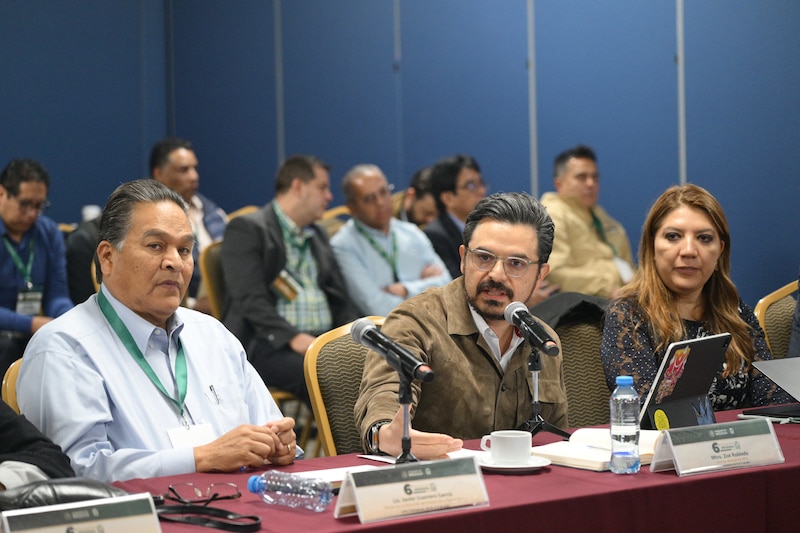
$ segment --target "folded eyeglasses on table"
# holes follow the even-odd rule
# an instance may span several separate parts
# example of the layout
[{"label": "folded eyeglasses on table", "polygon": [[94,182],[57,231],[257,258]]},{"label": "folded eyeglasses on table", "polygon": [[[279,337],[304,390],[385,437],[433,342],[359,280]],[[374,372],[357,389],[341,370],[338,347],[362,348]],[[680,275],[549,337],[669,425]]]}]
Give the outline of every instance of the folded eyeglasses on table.
[{"label": "folded eyeglasses on table", "polygon": [[261,529],[261,517],[254,515],[244,515],[208,505],[213,502],[236,499],[241,497],[241,493],[237,485],[233,483],[212,483],[204,490],[191,483],[182,483],[169,486],[166,494],[153,496],[158,516],[160,520],[240,532],[253,532]]}]

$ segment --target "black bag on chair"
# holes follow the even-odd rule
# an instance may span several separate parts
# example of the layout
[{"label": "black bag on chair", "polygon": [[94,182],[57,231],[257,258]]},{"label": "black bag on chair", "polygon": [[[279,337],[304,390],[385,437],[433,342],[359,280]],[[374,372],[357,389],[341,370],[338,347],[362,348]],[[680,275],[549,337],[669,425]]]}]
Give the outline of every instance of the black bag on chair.
[{"label": "black bag on chair", "polygon": [[83,501],[103,498],[123,496],[129,494],[123,490],[106,484],[99,481],[85,478],[65,478],[60,479],[36,481],[13,489],[0,492],[0,511]]}]

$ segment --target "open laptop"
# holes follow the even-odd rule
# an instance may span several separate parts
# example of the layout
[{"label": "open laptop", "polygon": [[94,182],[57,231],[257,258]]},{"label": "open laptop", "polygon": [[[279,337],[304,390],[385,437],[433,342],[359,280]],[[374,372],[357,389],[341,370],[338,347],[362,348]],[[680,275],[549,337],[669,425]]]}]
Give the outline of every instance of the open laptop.
[{"label": "open laptop", "polygon": [[672,343],[668,348],[640,413],[640,426],[644,429],[666,429],[715,423],[714,411],[707,396],[715,376],[722,370],[726,351],[730,343],[731,336],[728,332],[714,335]]},{"label": "open laptop", "polygon": [[[788,358],[753,362],[753,366],[768,377],[797,400],[800,400],[800,357]],[[784,418],[800,418],[800,403],[744,410],[742,414],[751,415],[759,415]]]}]

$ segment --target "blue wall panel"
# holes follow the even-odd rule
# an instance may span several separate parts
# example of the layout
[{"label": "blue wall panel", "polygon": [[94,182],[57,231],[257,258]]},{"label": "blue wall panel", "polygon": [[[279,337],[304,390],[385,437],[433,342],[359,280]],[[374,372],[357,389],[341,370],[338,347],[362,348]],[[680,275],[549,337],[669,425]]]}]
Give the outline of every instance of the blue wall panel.
[{"label": "blue wall panel", "polygon": [[[280,150],[276,91],[275,30],[283,33],[286,152],[312,152],[332,163],[336,203],[342,202],[337,183],[350,165],[366,161],[382,166],[390,179],[402,187],[417,168],[458,150],[476,155],[493,190],[528,190],[530,185],[526,0],[434,0],[282,0],[280,20],[274,20],[276,1],[140,0],[135,2],[0,0],[0,163],[21,155],[40,159],[54,175],[52,217],[64,221],[77,220],[81,204],[102,203],[117,183],[144,175],[150,144],[168,132],[186,136],[196,144],[201,166],[202,190],[229,209],[270,199]],[[799,194],[797,128],[800,119],[800,5],[796,1],[738,2],[710,0],[686,3],[686,64],[689,179],[709,188],[723,202],[734,233],[734,277],[747,303],[795,277],[800,258],[795,231],[795,202]],[[626,226],[635,245],[646,210],[661,191],[678,180],[675,0],[595,2],[584,0],[534,1],[539,192],[551,189],[551,160],[558,151],[582,141],[597,148],[603,180],[601,202]],[[400,62],[394,63],[396,23],[399,28]]]},{"label": "blue wall panel", "polygon": [[417,169],[454,153],[466,153],[475,157],[481,166],[484,177],[491,185],[491,191],[530,191],[529,128],[526,1],[522,0],[504,0],[489,2],[479,0],[401,1],[402,55],[402,145],[406,183]]},{"label": "blue wall panel", "polygon": [[6,2],[0,3],[0,72],[0,161],[3,166],[13,157],[30,157],[40,160],[50,172],[53,182],[50,192],[52,207],[48,215],[59,221],[77,221],[80,217],[80,206],[89,203],[103,204],[115,185],[141,175],[142,132],[145,127],[143,101],[153,95],[150,111],[163,114],[164,109],[157,109],[164,78],[142,76],[147,64],[154,54],[163,58],[163,47],[156,41],[143,45],[145,13],[157,12],[160,4],[154,1],[128,2],[124,3],[95,1],[71,2]]},{"label": "blue wall panel", "polygon": [[275,75],[274,20],[272,3],[259,0],[228,2],[209,0],[174,0],[172,15],[172,31],[174,91],[174,130],[169,133],[184,137],[193,142],[199,162],[200,190],[229,212],[246,204],[263,204],[272,197],[274,190],[274,174],[278,163],[275,100]]},{"label": "blue wall panel", "polygon": [[709,189],[721,202],[731,225],[733,277],[745,301],[752,305],[762,296],[795,278],[800,264],[800,242],[797,237],[798,203],[800,196],[798,129],[800,112],[800,3],[790,0],[763,2],[708,1],[686,3],[686,43],[688,174],[689,180]]},{"label": "blue wall panel", "polygon": [[313,153],[331,165],[331,187],[335,197],[334,204],[343,203],[340,185],[343,174],[356,163],[373,163],[381,167],[390,181],[396,182],[398,173],[395,74],[393,68],[393,28],[392,5],[390,0],[296,0],[282,3],[283,26],[286,124],[286,153]]},{"label": "blue wall panel", "polygon": [[679,182],[675,9],[673,1],[642,2],[638,0],[622,0],[614,2],[590,2],[583,0],[564,0],[557,2],[535,2],[536,63],[540,192],[554,190],[552,182],[552,163],[555,156],[566,148],[582,143],[592,146],[597,153],[601,182],[600,202],[627,230],[633,249],[637,251],[641,225],[652,202],[665,188]]}]

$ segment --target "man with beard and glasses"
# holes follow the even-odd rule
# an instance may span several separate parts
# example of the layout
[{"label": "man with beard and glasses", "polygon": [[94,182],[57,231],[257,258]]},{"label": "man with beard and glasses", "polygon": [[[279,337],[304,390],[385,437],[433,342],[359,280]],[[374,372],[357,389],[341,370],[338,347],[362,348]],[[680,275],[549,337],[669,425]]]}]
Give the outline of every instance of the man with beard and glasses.
[{"label": "man with beard and glasses", "polygon": [[[430,289],[401,303],[386,317],[382,332],[405,347],[434,370],[435,378],[430,384],[413,383],[411,452],[421,459],[435,458],[461,448],[463,440],[478,438],[495,430],[520,428],[531,418],[533,385],[528,363],[531,347],[504,318],[505,307],[515,301],[531,304],[536,287],[549,272],[548,258],[553,244],[554,225],[544,208],[530,195],[518,193],[498,193],[480,201],[466,219],[460,254],[462,275],[444,287]],[[399,375],[376,353],[371,351],[367,356],[355,413],[365,449],[371,453],[400,454],[403,429],[402,409],[398,402]],[[549,423],[562,427],[567,425],[567,400],[563,377],[563,358],[542,355],[538,389],[542,416]],[[543,325],[552,338],[560,345],[557,335],[548,327]]]}]

